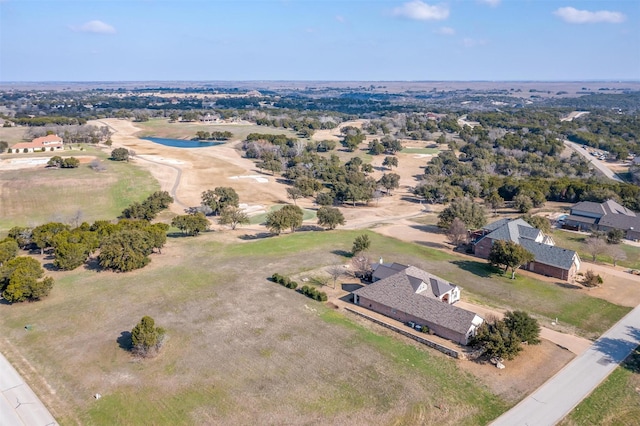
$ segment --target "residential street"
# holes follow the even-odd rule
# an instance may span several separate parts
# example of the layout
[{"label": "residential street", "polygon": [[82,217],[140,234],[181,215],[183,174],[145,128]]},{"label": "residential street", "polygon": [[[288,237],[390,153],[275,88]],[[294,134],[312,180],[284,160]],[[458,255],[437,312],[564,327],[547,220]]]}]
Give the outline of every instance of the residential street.
[{"label": "residential street", "polygon": [[579,403],[595,389],[640,343],[640,305],[627,315],[593,344],[590,348],[567,365],[561,371],[530,395],[509,411],[501,416],[492,423],[493,426],[517,426],[534,425],[538,426],[553,425],[560,421]]},{"label": "residential street", "polygon": [[579,144],[565,140],[564,139],[564,144],[574,150],[581,155],[591,163],[595,167],[599,170],[607,177],[617,182],[624,182],[612,170],[608,168],[606,164],[588,153],[586,149]]},{"label": "residential street", "polygon": [[19,374],[6,359],[1,353],[0,356],[0,424],[10,426],[46,426],[58,424],[54,418],[28,385],[27,385]]}]

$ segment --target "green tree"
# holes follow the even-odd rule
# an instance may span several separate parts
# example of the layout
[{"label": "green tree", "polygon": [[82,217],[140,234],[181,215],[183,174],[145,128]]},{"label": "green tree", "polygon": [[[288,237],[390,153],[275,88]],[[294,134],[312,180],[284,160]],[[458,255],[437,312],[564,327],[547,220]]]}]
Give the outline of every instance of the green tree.
[{"label": "green tree", "polygon": [[11,228],[8,233],[8,237],[15,240],[20,248],[24,248],[32,243],[32,228],[26,227],[21,227],[17,226]]},{"label": "green tree", "polygon": [[489,255],[488,260],[491,264],[496,266],[503,265],[505,266],[505,274],[510,267],[512,271],[511,279],[515,279],[515,271],[521,266],[527,263],[532,262],[535,258],[533,254],[520,245],[512,241],[502,241],[498,240],[493,242]]},{"label": "green tree", "polygon": [[265,224],[270,231],[279,235],[284,230],[288,228],[293,232],[302,225],[303,217],[304,213],[300,207],[292,205],[285,205],[283,208],[269,213],[267,216]]},{"label": "green tree", "polygon": [[529,344],[537,344],[541,343],[540,338],[539,339],[541,329],[537,320],[524,311],[509,311],[505,313],[504,321],[508,329],[519,337],[522,342],[526,342]]},{"label": "green tree", "polygon": [[137,355],[144,357],[150,357],[156,355],[159,350],[160,350],[165,339],[166,333],[164,329],[157,326],[156,328],[154,319],[148,316],[144,316],[138,324],[131,330],[132,352]]},{"label": "green tree", "polygon": [[238,207],[239,205],[239,197],[236,191],[230,187],[217,187],[212,190],[208,190],[203,192],[201,196],[202,204],[209,207],[214,215],[219,215],[227,206]]},{"label": "green tree", "polygon": [[329,206],[333,205],[334,201],[334,200],[333,196],[329,193],[325,192],[321,192],[317,194],[315,202],[319,205],[322,206]]},{"label": "green tree", "polygon": [[61,166],[59,167],[64,168],[78,168],[80,163],[80,162],[77,158],[73,157],[70,157],[63,160]]},{"label": "green tree", "polygon": [[232,206],[226,206],[222,211],[219,221],[220,225],[230,225],[232,230],[235,230],[238,225],[250,224],[249,217],[246,212],[238,207]]},{"label": "green tree", "polygon": [[388,194],[391,194],[393,189],[397,189],[399,186],[400,176],[395,173],[391,173],[387,174],[384,174],[378,182],[381,186],[385,188]]},{"label": "green tree", "polygon": [[611,230],[607,232],[607,236],[606,238],[608,243],[611,244],[620,244],[625,235],[624,231],[620,229],[611,229]]},{"label": "green tree", "polygon": [[53,241],[56,235],[61,232],[66,231],[70,228],[66,225],[58,222],[53,222],[41,225],[33,229],[32,234],[32,240],[41,251],[42,255],[46,249],[53,247]]},{"label": "green tree", "polygon": [[528,195],[520,194],[513,198],[513,207],[517,210],[522,213],[526,213],[530,211],[534,206],[532,199]]},{"label": "green tree", "polygon": [[475,203],[470,199],[465,197],[453,200],[448,207],[443,210],[438,216],[439,220],[438,227],[448,229],[453,221],[456,217],[463,221],[468,229],[479,229],[486,224],[487,220],[485,211],[480,204]]},{"label": "green tree", "polygon": [[2,267],[4,263],[16,257],[18,253],[19,249],[18,243],[12,238],[8,238],[0,242],[0,267]]},{"label": "green tree", "polygon": [[139,229],[129,229],[125,230],[121,230],[105,238],[100,247],[100,253],[98,256],[99,265],[103,268],[121,272],[126,272],[144,267],[150,262],[148,255],[152,253],[153,247],[152,241],[149,234]]},{"label": "green tree", "polygon": [[171,225],[181,230],[185,234],[191,236],[196,236],[200,233],[208,230],[209,226],[209,222],[205,215],[200,212],[196,212],[198,213],[177,216],[173,218]]},{"label": "green tree", "polygon": [[364,234],[356,237],[353,243],[351,252],[353,256],[357,255],[359,253],[367,251],[370,248],[371,242],[368,235]]},{"label": "green tree", "polygon": [[294,204],[295,206],[296,204],[296,200],[303,197],[303,194],[301,190],[295,187],[290,187],[286,188],[287,198],[293,200]]},{"label": "green tree", "polygon": [[47,167],[56,167],[58,168],[62,166],[63,161],[62,157],[58,156],[53,156],[55,157],[50,158],[47,163]]},{"label": "green tree", "polygon": [[128,161],[130,153],[129,152],[126,148],[117,148],[111,151],[111,159],[115,161]]},{"label": "green tree", "polygon": [[0,288],[3,298],[11,303],[20,302],[28,300],[38,300],[48,295],[53,285],[53,280],[50,276],[43,279],[44,271],[39,262],[31,257],[16,257],[6,262],[0,269]]},{"label": "green tree", "polygon": [[338,225],[345,225],[345,220],[343,215],[338,208],[324,206],[319,208],[317,212],[318,224],[327,228],[331,230],[335,229]]},{"label": "green tree", "polygon": [[398,158],[394,156],[387,156],[383,161],[382,165],[385,167],[389,168],[391,171],[392,167],[398,167]]},{"label": "green tree", "polygon": [[85,244],[81,243],[66,242],[56,245],[54,252],[55,256],[54,265],[58,268],[64,270],[72,270],[82,265],[87,259],[89,255],[89,249]]},{"label": "green tree", "polygon": [[162,249],[166,242],[167,238],[167,232],[169,228],[169,225],[162,223],[156,223],[148,226],[143,229],[148,234],[152,249],[157,249],[158,253],[162,253]]},{"label": "green tree", "polygon": [[543,233],[548,234],[552,231],[551,222],[547,218],[540,216],[525,215],[522,219],[535,228],[536,228],[542,231]]},{"label": "green tree", "polygon": [[521,338],[514,332],[510,330],[504,321],[500,320],[496,320],[492,322],[486,321],[477,329],[476,336],[472,339],[471,344],[475,346],[479,346],[483,348],[486,354],[490,357],[496,357],[509,359],[513,359],[521,350]]},{"label": "green tree", "polygon": [[500,196],[498,192],[494,190],[485,198],[485,203],[490,206],[494,213],[494,215],[497,214],[497,209],[503,207],[504,203],[504,199]]}]

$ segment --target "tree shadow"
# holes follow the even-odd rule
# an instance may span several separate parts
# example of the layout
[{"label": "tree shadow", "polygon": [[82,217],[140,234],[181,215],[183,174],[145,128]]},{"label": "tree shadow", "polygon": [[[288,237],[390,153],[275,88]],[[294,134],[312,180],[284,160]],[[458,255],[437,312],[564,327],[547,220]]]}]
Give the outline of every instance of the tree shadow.
[{"label": "tree shadow", "polygon": [[259,232],[261,233],[251,234],[245,234],[238,237],[240,239],[246,241],[261,239],[268,238],[273,236],[276,235],[268,232]]},{"label": "tree shadow", "polygon": [[308,231],[324,231],[325,229],[319,226],[315,225],[304,225],[296,229],[296,232],[303,231],[301,232]]},{"label": "tree shadow", "polygon": [[122,331],[120,335],[116,340],[116,341],[121,349],[129,351],[132,347],[132,336],[130,331]]},{"label": "tree shadow", "polygon": [[554,282],[555,285],[563,288],[575,290],[582,289],[583,287],[579,285],[573,284],[566,282]]},{"label": "tree shadow", "polygon": [[84,264],[84,268],[85,270],[94,271],[99,271],[102,269],[99,262],[98,258],[94,258],[89,258]]},{"label": "tree shadow", "polygon": [[457,266],[461,269],[483,278],[488,278],[496,274],[500,274],[502,271],[498,268],[486,263],[479,262],[468,260],[457,260],[452,262],[453,264]]},{"label": "tree shadow", "polygon": [[640,339],[640,329],[632,326],[627,326],[627,333],[632,339],[632,341],[621,339],[615,339],[604,337],[597,340],[592,346],[604,356],[597,363],[605,365],[612,363],[622,363],[626,360],[631,360],[631,366],[634,368],[640,368],[640,354],[638,350],[639,347],[637,343]]},{"label": "tree shadow", "polygon": [[353,257],[353,253],[350,252],[345,250],[335,249],[337,250],[332,250],[331,253],[336,255],[339,256],[347,258],[351,258]]},{"label": "tree shadow", "polygon": [[54,263],[50,262],[46,262],[48,263],[43,263],[42,266],[45,270],[50,271],[56,271],[60,270],[59,268],[54,265]]}]

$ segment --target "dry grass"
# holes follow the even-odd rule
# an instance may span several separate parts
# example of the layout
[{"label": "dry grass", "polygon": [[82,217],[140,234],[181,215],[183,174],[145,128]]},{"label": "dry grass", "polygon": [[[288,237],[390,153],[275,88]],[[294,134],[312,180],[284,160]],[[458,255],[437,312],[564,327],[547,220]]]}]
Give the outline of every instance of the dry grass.
[{"label": "dry grass", "polygon": [[[332,263],[336,244],[330,239],[308,239],[302,251],[295,235],[253,242],[226,244],[223,237],[211,232],[195,239],[174,238],[146,269],[124,274],[88,271],[54,272],[57,282],[51,297],[38,303],[1,306],[0,331],[16,345],[70,407],[59,421],[71,424],[74,415],[86,424],[279,424],[288,423],[363,424],[408,424],[418,417],[441,424],[484,424],[508,407],[471,376],[457,370],[456,361],[367,328],[296,293],[265,280],[272,272],[293,273]],[[130,331],[143,315],[150,315],[169,332],[169,339],[159,358],[144,361],[134,360],[117,342],[122,332]],[[343,248],[352,237],[349,232],[337,248]],[[104,396],[97,402],[90,397],[97,391]],[[33,324],[33,331],[26,332],[23,325]]]}]

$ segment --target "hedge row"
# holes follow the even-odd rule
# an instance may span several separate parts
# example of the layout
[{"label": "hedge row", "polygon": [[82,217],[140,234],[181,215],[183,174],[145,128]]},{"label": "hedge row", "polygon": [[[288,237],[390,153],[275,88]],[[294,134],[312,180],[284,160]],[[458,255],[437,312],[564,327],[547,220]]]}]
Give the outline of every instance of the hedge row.
[{"label": "hedge row", "polygon": [[288,288],[292,289],[296,289],[298,285],[298,283],[289,279],[290,278],[281,275],[277,273],[274,273],[271,278],[273,281]]},{"label": "hedge row", "polygon": [[325,292],[321,292],[319,291],[314,287],[306,286],[305,284],[300,290],[301,293],[306,296],[315,300],[320,301],[322,302],[327,301],[327,295]]}]

